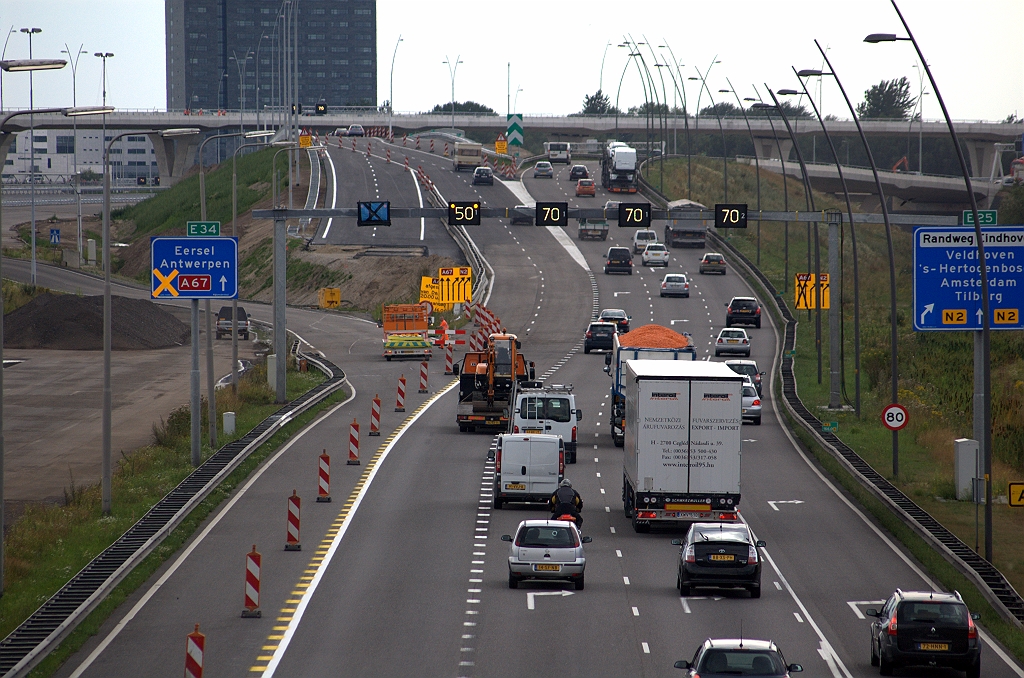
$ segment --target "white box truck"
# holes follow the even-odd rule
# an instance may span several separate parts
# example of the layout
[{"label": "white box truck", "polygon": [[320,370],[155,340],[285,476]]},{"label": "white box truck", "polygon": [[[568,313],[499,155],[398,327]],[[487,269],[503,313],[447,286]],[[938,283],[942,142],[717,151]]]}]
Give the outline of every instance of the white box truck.
[{"label": "white box truck", "polygon": [[740,500],[740,478],[743,375],[736,374],[724,363],[699,361],[627,360],[624,367],[625,416],[623,495],[624,510],[637,532],[647,532],[652,524],[721,521],[735,521]]}]

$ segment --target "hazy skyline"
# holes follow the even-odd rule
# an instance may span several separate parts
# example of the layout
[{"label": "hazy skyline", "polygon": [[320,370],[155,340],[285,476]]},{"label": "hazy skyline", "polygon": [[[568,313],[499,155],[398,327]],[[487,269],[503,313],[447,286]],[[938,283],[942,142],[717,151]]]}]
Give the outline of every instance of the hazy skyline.
[{"label": "hazy skyline", "polygon": [[[865,35],[877,32],[904,33],[889,0],[785,0],[775,3],[741,0],[705,3],[657,2],[519,2],[440,0],[428,3],[399,0],[377,1],[378,103],[389,98],[391,62],[398,36],[402,36],[394,66],[394,103],[396,112],[423,111],[450,100],[451,83],[445,57],[461,58],[455,82],[455,100],[471,99],[505,113],[507,97],[518,97],[518,112],[529,114],[564,114],[580,110],[584,96],[598,90],[604,51],[603,89],[614,99],[624,69],[620,108],[642,104],[644,96],[637,68],[627,65],[627,49],[617,47],[627,33],[636,41],[651,43],[642,49],[661,97],[661,74],[669,103],[676,97],[666,69],[654,69],[652,62],[669,59],[665,39],[681,63],[682,78],[694,77],[718,59],[707,80],[713,97],[735,101],[731,94],[719,94],[729,78],[741,96],[753,96],[752,84],[764,94],[764,82],[775,89],[800,87],[790,68],[820,68],[823,62],[812,40],[829,47],[829,54],[854,104],[862,100],[864,90],[882,80],[906,76],[916,97],[919,85],[916,54],[908,41],[873,45],[862,42]],[[121,109],[162,109],[166,107],[163,0],[4,0],[0,5],[0,28],[7,43],[5,59],[28,58],[28,40],[20,27],[42,28],[33,39],[34,57],[64,57],[65,42],[73,53],[84,44],[77,75],[78,105],[99,105],[102,96],[99,51],[115,53],[107,66],[107,102]],[[1024,115],[1024,61],[1014,52],[1020,25],[1024,25],[1024,3],[1019,0],[982,0],[974,3],[904,0],[899,5],[923,49],[954,119],[998,121],[1010,114]],[[72,75],[71,67],[33,75],[36,107],[71,105]],[[29,106],[28,74],[3,74],[4,108]],[[823,113],[850,118],[834,83],[827,77],[822,95]],[[924,118],[937,119],[942,115],[933,95],[924,96]],[[696,110],[699,83],[684,80],[690,111]],[[702,108],[709,103],[706,91],[699,100]],[[265,72],[260,83],[270,86]]]}]

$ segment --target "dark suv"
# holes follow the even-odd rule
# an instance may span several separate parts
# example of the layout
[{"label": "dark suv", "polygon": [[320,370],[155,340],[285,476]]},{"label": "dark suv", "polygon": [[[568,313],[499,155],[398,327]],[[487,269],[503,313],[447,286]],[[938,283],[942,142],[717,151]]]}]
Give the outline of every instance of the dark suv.
[{"label": "dark suv", "polygon": [[[218,313],[216,324],[216,338],[220,339],[224,336],[232,336],[232,306],[223,306]],[[251,324],[244,308],[238,305],[237,310],[237,326],[238,336],[244,340],[248,340],[251,328]]]},{"label": "dark suv", "polygon": [[737,324],[747,324],[752,325],[756,328],[761,328],[761,308],[759,303],[754,297],[734,297],[727,305],[727,313],[725,326],[730,327]]},{"label": "dark suv", "polygon": [[613,339],[616,334],[616,324],[612,322],[600,321],[590,322],[585,335],[584,351],[587,355],[593,350],[607,350],[611,351],[613,348]]},{"label": "dark suv", "polygon": [[569,179],[573,181],[580,179],[590,178],[588,169],[585,165],[579,164],[577,165],[573,165],[569,174]]},{"label": "dark suv", "polygon": [[488,167],[479,167],[475,169],[472,182],[473,185],[482,184],[493,185],[494,181],[493,171]]},{"label": "dark suv", "polygon": [[886,602],[881,610],[867,609],[864,614],[875,619],[871,623],[871,665],[879,667],[880,675],[892,675],[895,668],[907,666],[940,666],[966,671],[967,678],[980,678],[981,646],[974,621],[981,617],[969,612],[959,593],[905,592],[898,589]]},{"label": "dark suv", "polygon": [[633,269],[632,253],[628,247],[610,247],[607,252],[606,257],[606,263],[604,267],[604,273],[607,274],[617,272],[623,272],[632,275]]}]

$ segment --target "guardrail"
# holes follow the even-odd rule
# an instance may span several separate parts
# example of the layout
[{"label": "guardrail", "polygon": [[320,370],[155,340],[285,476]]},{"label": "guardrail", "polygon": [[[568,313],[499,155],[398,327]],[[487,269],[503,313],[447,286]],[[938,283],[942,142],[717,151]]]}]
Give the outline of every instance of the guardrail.
[{"label": "guardrail", "polygon": [[340,388],[346,380],[344,372],[323,356],[302,354],[305,358],[327,376],[326,380],[266,418],[239,440],[224,445],[155,505],[117,540],[89,563],[0,643],[0,674],[6,676],[24,676],[67,636],[116,586],[184,520],[186,516],[250,455],[287,423]]},{"label": "guardrail", "polygon": [[997,568],[976,553],[928,513],[911,500],[833,433],[822,431],[822,423],[803,403],[799,397],[793,368],[797,321],[777,290],[764,274],[738,250],[710,229],[708,236],[721,251],[728,251],[764,288],[771,295],[774,305],[785,322],[781,367],[783,402],[787,410],[815,441],[841,463],[857,481],[892,510],[923,539],[934,547],[948,562],[974,582],[985,597],[999,614],[1018,628],[1024,628],[1024,600]]}]

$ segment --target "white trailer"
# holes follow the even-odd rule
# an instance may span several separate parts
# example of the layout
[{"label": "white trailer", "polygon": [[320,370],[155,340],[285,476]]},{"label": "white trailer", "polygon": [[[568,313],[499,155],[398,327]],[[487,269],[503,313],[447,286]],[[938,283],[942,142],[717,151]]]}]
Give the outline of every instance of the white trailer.
[{"label": "white trailer", "polygon": [[735,521],[740,500],[740,477],[743,376],[736,373],[723,363],[699,361],[627,360],[624,368],[625,410],[623,495],[624,510],[637,532],[646,532],[655,523],[689,523],[697,521]]}]

